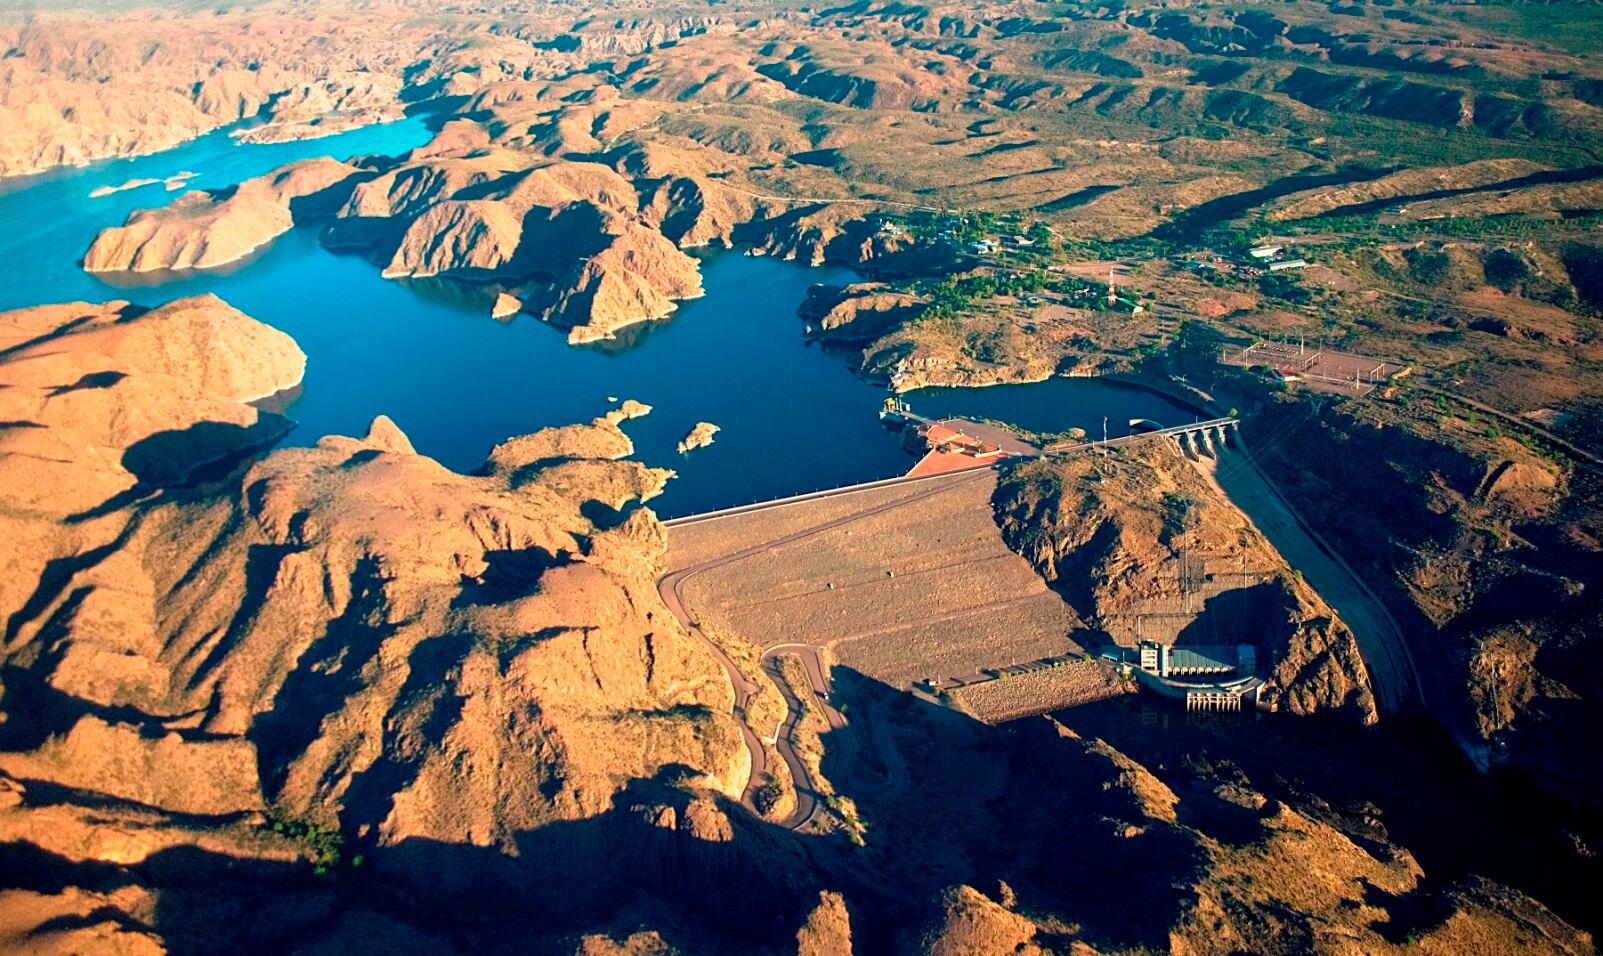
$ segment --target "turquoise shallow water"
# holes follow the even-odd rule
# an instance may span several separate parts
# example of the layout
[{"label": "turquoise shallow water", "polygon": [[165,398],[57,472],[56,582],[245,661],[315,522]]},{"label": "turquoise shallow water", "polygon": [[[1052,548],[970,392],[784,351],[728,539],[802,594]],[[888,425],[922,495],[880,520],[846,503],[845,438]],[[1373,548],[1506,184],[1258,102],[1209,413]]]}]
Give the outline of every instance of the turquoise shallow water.
[{"label": "turquoise shallow water", "polygon": [[[609,398],[633,398],[655,406],[653,414],[626,425],[642,461],[680,473],[653,506],[666,517],[902,473],[913,461],[876,420],[884,390],[853,375],[847,358],[805,343],[795,311],[811,283],[851,281],[853,273],[726,252],[703,259],[705,297],[682,305],[670,321],[639,327],[625,342],[600,347],[571,348],[562,331],[525,316],[506,324],[489,318],[489,297],[451,284],[389,282],[364,258],[325,250],[313,228],[297,229],[250,259],[229,269],[113,282],[81,271],[80,259],[98,229],[120,223],[133,208],[163,204],[174,197],[157,184],[90,200],[97,186],[194,170],[193,188],[225,187],[298,158],[399,153],[426,142],[431,133],[421,118],[312,141],[240,147],[218,132],[162,154],[0,182],[0,310],[58,301],[126,299],[149,305],[208,291],[293,336],[309,357],[303,391],[287,411],[299,424],[287,441],[307,445],[327,434],[362,434],[375,414],[389,414],[423,452],[460,471],[476,467],[495,442],[542,427],[588,420],[610,408]],[[1099,426],[1102,413],[1110,414],[1117,434],[1128,417],[1155,417],[1168,423],[1189,419],[1191,413],[1151,393],[1093,380],[1057,380],[1036,385],[969,390],[937,389],[914,394],[915,409],[928,414],[968,414],[1008,420],[1039,430]],[[714,445],[682,457],[673,446],[701,419],[722,427]]]}]

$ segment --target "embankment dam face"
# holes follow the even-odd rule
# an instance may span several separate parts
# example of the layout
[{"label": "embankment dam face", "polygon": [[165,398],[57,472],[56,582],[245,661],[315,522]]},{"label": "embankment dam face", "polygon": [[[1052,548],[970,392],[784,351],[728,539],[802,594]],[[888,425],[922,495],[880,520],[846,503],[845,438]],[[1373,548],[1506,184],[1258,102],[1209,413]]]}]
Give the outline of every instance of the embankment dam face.
[{"label": "embankment dam face", "polygon": [[667,572],[689,572],[680,587],[688,609],[705,628],[722,629],[761,648],[800,643],[825,649],[834,662],[903,689],[933,678],[974,677],[989,669],[1082,652],[1072,636],[1083,628],[1071,609],[1025,560],[1008,548],[992,517],[990,501],[998,479],[994,469],[974,470],[670,527]]}]

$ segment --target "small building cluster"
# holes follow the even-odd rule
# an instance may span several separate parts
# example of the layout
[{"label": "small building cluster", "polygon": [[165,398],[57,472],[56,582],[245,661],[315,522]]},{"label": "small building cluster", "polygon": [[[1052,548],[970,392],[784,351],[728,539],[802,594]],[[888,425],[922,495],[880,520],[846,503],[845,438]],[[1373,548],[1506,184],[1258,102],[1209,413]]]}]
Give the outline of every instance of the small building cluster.
[{"label": "small building cluster", "polygon": [[962,454],[981,460],[1000,457],[1003,453],[1001,448],[976,437],[968,435],[945,423],[937,421],[919,425],[918,433],[930,450],[946,454]]},{"label": "small building cluster", "polygon": [[1036,240],[1020,233],[1006,237],[1002,240],[986,237],[970,243],[967,248],[976,255],[992,255],[999,251],[1004,241],[1009,245],[1021,249],[1031,248],[1036,245]]},{"label": "small building cluster", "polygon": [[1289,257],[1286,248],[1281,245],[1265,245],[1250,249],[1248,265],[1274,273],[1299,270],[1310,265],[1305,259],[1298,257]]},{"label": "small building cluster", "polygon": [[886,398],[879,417],[887,428],[904,432],[904,446],[922,454],[920,461],[908,472],[908,476],[925,475],[992,464],[1010,456],[1038,456],[1042,451],[1001,426],[959,418],[935,420],[914,413],[905,401],[893,396]]}]

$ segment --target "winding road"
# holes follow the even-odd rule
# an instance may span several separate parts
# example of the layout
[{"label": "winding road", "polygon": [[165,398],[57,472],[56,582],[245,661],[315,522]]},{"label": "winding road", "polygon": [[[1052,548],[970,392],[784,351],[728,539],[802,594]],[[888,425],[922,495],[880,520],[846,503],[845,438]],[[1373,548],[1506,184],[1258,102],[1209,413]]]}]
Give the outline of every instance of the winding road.
[{"label": "winding road", "polygon": [[[1423,690],[1404,636],[1388,610],[1357,573],[1306,524],[1252,460],[1238,434],[1230,435],[1236,451],[1217,457],[1194,458],[1199,468],[1244,513],[1354,630],[1381,709],[1392,714],[1424,700]],[[673,528],[906,485],[929,483],[927,487],[663,575],[656,586],[665,605],[683,626],[706,645],[728,674],[735,696],[733,713],[750,756],[751,771],[741,802],[758,815],[753,793],[774,775],[762,735],[749,724],[748,706],[762,688],[745,673],[727,651],[701,629],[684,596],[683,587],[692,577],[923,499],[988,476],[998,465],[994,462],[944,474],[891,478],[666,521]],[[781,824],[795,830],[811,824],[819,814],[820,794],[817,780],[797,747],[807,703],[818,709],[832,732],[844,730],[848,722],[831,701],[831,682],[822,647],[790,642],[764,649],[757,662],[763,676],[774,684],[787,708],[770,741],[794,783],[795,805]],[[806,676],[807,702],[782,675],[781,660],[796,657]],[[886,751],[889,744],[875,735],[873,741],[887,767],[887,785],[894,785],[899,757]],[[842,733],[833,739],[847,748],[855,742]]]},{"label": "winding road", "polygon": [[[996,465],[986,464],[969,470],[938,475],[897,478],[746,506],[667,523],[671,526],[789,506],[804,501],[838,497],[905,484],[930,483],[929,488],[888,501],[664,575],[658,582],[658,591],[667,608],[689,632],[705,644],[728,673],[735,695],[734,714],[751,757],[751,774],[741,801],[756,814],[752,793],[770,776],[767,754],[759,734],[748,724],[747,707],[760,688],[750,680],[725,650],[699,627],[687,606],[682,591],[685,582],[696,575],[894,509],[989,475]],[[797,656],[806,672],[813,705],[819,708],[832,731],[846,727],[845,717],[831,704],[828,668],[820,656],[820,648],[802,644],[785,644],[766,649],[759,660],[763,673],[775,684],[786,704],[786,715],[775,734],[774,747],[791,773],[796,795],[795,807],[782,825],[795,830],[811,823],[818,811],[819,793],[815,779],[797,749],[796,737],[804,712],[803,703],[780,673],[780,657]]]},{"label": "winding road", "polygon": [[829,701],[830,685],[825,665],[821,661],[818,648],[809,645],[789,644],[767,649],[760,660],[763,672],[776,686],[786,704],[786,714],[775,734],[774,744],[795,782],[796,805],[785,825],[795,830],[810,823],[817,813],[818,797],[816,786],[809,771],[796,748],[798,729],[805,712],[802,702],[781,672],[780,658],[790,656],[799,659],[805,671],[815,706],[821,709],[831,732],[846,728],[846,719]]}]

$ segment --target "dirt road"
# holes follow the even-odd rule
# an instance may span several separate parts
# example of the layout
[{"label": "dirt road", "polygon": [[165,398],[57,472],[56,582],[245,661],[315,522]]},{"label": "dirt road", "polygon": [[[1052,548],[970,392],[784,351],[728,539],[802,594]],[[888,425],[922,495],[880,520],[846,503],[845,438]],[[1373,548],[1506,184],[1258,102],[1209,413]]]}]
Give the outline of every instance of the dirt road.
[{"label": "dirt road", "polygon": [[[752,770],[742,801],[755,812],[752,793],[769,775],[766,754],[759,736],[750,726],[745,715],[748,703],[758,690],[728,654],[696,625],[694,616],[685,604],[682,591],[685,581],[696,575],[947,491],[958,484],[989,478],[992,468],[988,465],[970,471],[916,480],[928,484],[910,489],[910,494],[848,512],[841,516],[663,576],[658,583],[658,591],[669,611],[695,636],[704,642],[726,670],[735,692],[735,714],[751,757]],[[803,713],[802,702],[778,673],[778,657],[796,655],[804,666],[815,706],[819,707],[833,731],[845,728],[845,718],[830,704],[827,669],[819,657],[819,648],[798,643],[771,647],[761,658],[763,673],[776,683],[788,710],[775,737],[774,746],[792,774],[797,804],[783,825],[795,829],[808,824],[817,813],[818,791],[812,775],[796,748],[796,732]],[[913,484],[912,480],[898,479],[805,496],[805,500],[841,496],[902,483]],[[747,506],[730,511],[743,514],[766,507],[784,507],[796,501],[789,499],[764,506]]]}]

